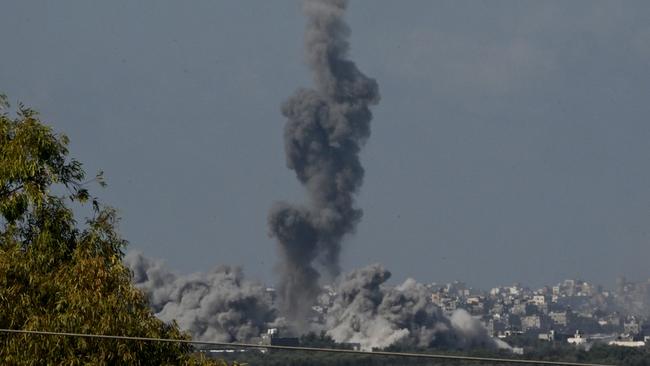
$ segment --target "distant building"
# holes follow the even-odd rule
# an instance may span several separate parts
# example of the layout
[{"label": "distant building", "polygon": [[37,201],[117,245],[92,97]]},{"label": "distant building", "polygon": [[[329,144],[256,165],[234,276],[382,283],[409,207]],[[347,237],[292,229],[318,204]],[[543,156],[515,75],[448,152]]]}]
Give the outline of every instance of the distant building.
[{"label": "distant building", "polygon": [[577,345],[582,345],[586,344],[588,339],[587,339],[581,331],[577,330],[574,336],[567,339],[567,343]]},{"label": "distant building", "polygon": [[538,334],[538,339],[544,341],[551,341],[549,342],[555,341],[555,332],[556,331],[552,330],[547,333],[542,333]]},{"label": "distant building", "polygon": [[559,301],[560,297],[561,296],[557,295],[553,294],[551,297],[551,302],[555,304],[556,303]]},{"label": "distant building", "polygon": [[521,328],[524,332],[532,330],[539,329],[542,327],[542,321],[540,316],[536,315],[531,315],[529,316],[525,316],[521,317]]},{"label": "distant building", "polygon": [[552,289],[552,295],[556,296],[560,296],[561,294],[561,289],[559,285],[557,286],[553,286]]},{"label": "distant building", "polygon": [[504,304],[497,303],[495,304],[494,304],[490,310],[490,314],[494,315],[498,315],[503,314],[505,309],[503,305]]},{"label": "distant building", "polygon": [[505,330],[507,331],[499,332],[497,333],[497,337],[503,339],[509,337],[518,336],[522,336],[523,334],[523,332],[518,330]]},{"label": "distant building", "polygon": [[566,342],[570,336],[566,334],[557,333],[555,330],[550,330],[550,331],[543,333],[538,334],[538,339],[541,340],[551,342],[557,341],[560,342]]},{"label": "distant building", "polygon": [[511,314],[516,315],[525,315],[526,313],[526,304],[524,303],[516,303],[512,306],[511,310]]},{"label": "distant building", "polygon": [[629,347],[635,347],[633,348],[639,347],[643,347],[647,344],[646,343],[645,341],[641,341],[621,340],[616,340],[608,342],[608,345],[614,346]]},{"label": "distant building", "polygon": [[591,296],[595,293],[595,289],[593,285],[586,282],[583,282],[582,281],[580,290],[577,295],[580,296]]},{"label": "distant building", "polygon": [[531,304],[538,306],[542,306],[546,304],[546,297],[543,295],[535,295],[531,300]]},{"label": "distant building", "polygon": [[549,317],[555,325],[562,326],[567,326],[568,322],[568,315],[567,311],[562,311],[558,312],[550,312],[548,315]]},{"label": "distant building", "polygon": [[516,284],[512,286],[507,288],[508,291],[510,295],[518,296],[521,292],[521,288],[520,288],[519,284]]},{"label": "distant building", "polygon": [[261,335],[261,340],[260,344],[263,345],[282,346],[286,346],[299,347],[299,339],[295,337],[280,337],[279,330],[276,328],[269,328],[266,333]]},{"label": "distant building", "polygon": [[624,334],[625,333],[633,335],[639,334],[641,330],[641,327],[639,323],[636,319],[637,318],[631,317],[633,318],[626,319],[626,320],[623,325],[624,330]]},{"label": "distant building", "polygon": [[606,325],[612,326],[615,327],[620,327],[622,324],[622,320],[620,315],[616,312],[609,314],[607,314],[602,320],[606,321]]}]

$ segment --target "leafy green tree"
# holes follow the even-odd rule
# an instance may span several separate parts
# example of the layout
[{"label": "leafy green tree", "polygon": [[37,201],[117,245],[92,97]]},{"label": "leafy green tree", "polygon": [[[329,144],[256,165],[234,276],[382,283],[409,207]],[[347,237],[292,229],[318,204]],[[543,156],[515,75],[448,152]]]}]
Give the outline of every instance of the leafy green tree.
[{"label": "leafy green tree", "polygon": [[[118,220],[115,210],[103,205],[89,194],[82,165],[78,161],[68,158],[68,139],[41,123],[35,112],[21,105],[11,114],[5,96],[0,97],[0,328],[118,335],[161,338],[188,339],[187,335],[180,332],[175,324],[165,324],[153,315],[143,294],[131,285],[131,273],[122,263],[123,251],[127,243],[116,231]],[[0,334],[0,364],[48,365],[199,364],[212,363],[192,356],[192,348],[185,344],[32,335]],[[92,214],[83,225],[77,223],[71,206],[78,204],[88,207]],[[104,183],[99,173],[91,182]]]}]

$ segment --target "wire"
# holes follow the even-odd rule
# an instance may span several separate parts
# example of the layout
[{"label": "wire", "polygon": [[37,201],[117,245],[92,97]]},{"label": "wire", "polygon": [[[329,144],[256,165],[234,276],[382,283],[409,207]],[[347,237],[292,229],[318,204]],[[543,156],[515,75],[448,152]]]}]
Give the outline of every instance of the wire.
[{"label": "wire", "polygon": [[335,349],[306,347],[250,344],[244,343],[235,343],[170,339],[141,337],[108,335],[42,331],[24,330],[4,329],[0,329],[0,333],[7,333],[37,335],[76,337],[106,339],[116,339],[155,342],[177,343],[203,345],[209,345],[225,347],[271,349],[298,351],[319,352],[340,353],[375,356],[384,356],[418,358],[456,360],[462,360],[482,362],[495,362],[521,364],[550,365],[579,366],[614,366],[611,365],[584,363],[532,360],[505,358],[495,358],[451,355],[416,353],[388,352],[384,351],[362,351],[346,349]]}]

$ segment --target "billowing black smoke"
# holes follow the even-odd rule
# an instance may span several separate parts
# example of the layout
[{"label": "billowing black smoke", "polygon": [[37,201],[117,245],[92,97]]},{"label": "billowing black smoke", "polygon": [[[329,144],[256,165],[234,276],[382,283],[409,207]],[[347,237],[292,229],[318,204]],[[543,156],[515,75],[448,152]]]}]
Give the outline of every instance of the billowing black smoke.
[{"label": "billowing black smoke", "polygon": [[300,328],[305,325],[305,321],[319,291],[318,282],[322,269],[333,277],[339,274],[339,256],[343,237],[354,230],[362,215],[362,211],[354,206],[354,197],[362,183],[364,172],[358,157],[361,146],[370,135],[370,123],[372,115],[368,107],[379,102],[378,86],[376,81],[364,75],[347,57],[349,47],[348,38],[350,31],[343,19],[347,0],[305,0],[304,12],[307,17],[306,42],[307,62],[313,74],[314,88],[298,90],[282,107],[282,113],[287,118],[284,133],[287,166],[294,171],[298,179],[308,192],[309,202],[302,206],[279,202],[272,207],[268,221],[271,235],[277,239],[282,255],[280,293],[284,313]]},{"label": "billowing black smoke", "polygon": [[133,281],[136,286],[145,292],[157,317],[166,322],[176,321],[182,330],[189,331],[194,339],[225,342],[246,341],[259,336],[276,317],[269,298],[265,296],[265,290],[261,285],[245,280],[240,269],[227,266],[219,266],[208,272],[181,276],[169,271],[161,261],[144,257],[140,252],[129,252],[124,259],[125,265],[133,271]]}]

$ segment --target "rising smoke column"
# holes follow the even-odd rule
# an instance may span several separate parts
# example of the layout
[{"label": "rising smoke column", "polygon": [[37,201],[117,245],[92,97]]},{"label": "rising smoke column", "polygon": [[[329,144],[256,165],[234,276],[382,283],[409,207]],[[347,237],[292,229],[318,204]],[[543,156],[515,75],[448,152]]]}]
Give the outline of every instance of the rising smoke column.
[{"label": "rising smoke column", "polygon": [[354,196],[361,186],[364,172],[358,157],[361,146],[370,135],[370,123],[372,115],[368,107],[379,102],[378,86],[375,80],[364,75],[348,57],[350,29],[342,19],[347,5],[347,0],[305,0],[303,9],[307,18],[306,41],[306,59],[313,75],[314,89],[299,89],[282,107],[282,113],[287,118],[284,133],[287,167],[294,171],[298,179],[308,192],[309,202],[301,206],[285,203],[277,203],[272,208],[268,219],[270,234],[278,240],[282,257],[280,293],[284,313],[299,326],[303,322],[318,293],[318,281],[321,268],[334,277],[339,274],[339,256],[343,237],[354,230],[362,215],[362,211],[354,206]]}]

